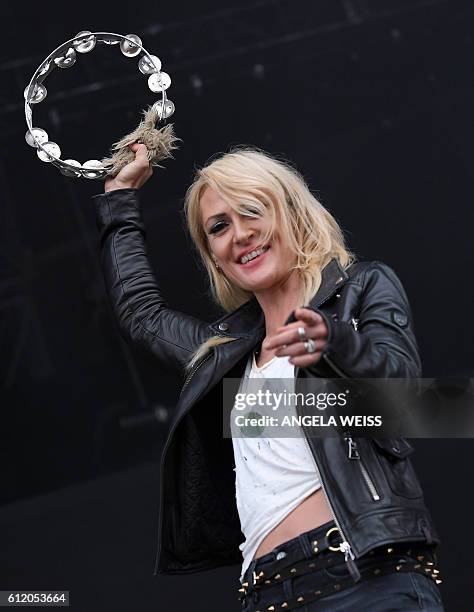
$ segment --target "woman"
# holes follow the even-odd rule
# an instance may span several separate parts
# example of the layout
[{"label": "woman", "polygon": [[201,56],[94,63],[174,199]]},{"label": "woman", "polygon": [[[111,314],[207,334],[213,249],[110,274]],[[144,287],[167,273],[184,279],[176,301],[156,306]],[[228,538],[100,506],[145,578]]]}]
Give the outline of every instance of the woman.
[{"label": "woman", "polygon": [[[167,366],[183,372],[184,381],[161,463],[159,539],[155,573],[183,574],[243,561],[240,596],[245,612],[269,610],[345,611],[442,610],[434,549],[439,541],[408,456],[414,450],[405,439],[358,439],[348,436],[283,440],[259,454],[249,439],[228,440],[222,436],[222,378],[283,378],[300,380],[314,378],[419,377],[420,367],[408,300],[393,270],[378,262],[354,263],[335,220],[314,197],[297,171],[260,151],[242,148],[220,157],[198,172],[187,194],[185,206],[189,230],[206,267],[215,299],[229,313],[211,325],[167,307],[149,265],[137,191],[152,174],[144,145],[132,145],[136,159],[105,185],[105,195],[95,196],[106,288],[122,334]],[[266,484],[273,486],[271,499],[263,493]],[[220,610],[218,602],[210,602],[210,609]]]}]

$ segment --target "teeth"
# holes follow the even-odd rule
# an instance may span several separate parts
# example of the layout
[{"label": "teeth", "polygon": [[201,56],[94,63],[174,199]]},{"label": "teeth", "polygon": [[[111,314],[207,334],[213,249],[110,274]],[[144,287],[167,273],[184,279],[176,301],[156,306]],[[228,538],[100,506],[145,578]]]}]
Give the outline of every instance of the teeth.
[{"label": "teeth", "polygon": [[258,249],[253,251],[246,255],[241,258],[241,263],[244,264],[260,255],[268,249],[268,247],[262,247]]}]

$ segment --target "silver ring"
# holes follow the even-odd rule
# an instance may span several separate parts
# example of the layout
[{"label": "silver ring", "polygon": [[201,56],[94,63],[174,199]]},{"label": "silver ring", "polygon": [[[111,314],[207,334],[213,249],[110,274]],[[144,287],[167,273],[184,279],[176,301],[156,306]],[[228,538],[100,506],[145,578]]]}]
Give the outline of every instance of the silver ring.
[{"label": "silver ring", "polygon": [[316,352],[316,344],[313,339],[308,339],[305,343],[304,341],[304,346],[308,354],[311,354]]},{"label": "silver ring", "polygon": [[308,339],[307,338],[306,331],[304,327],[301,326],[297,328],[297,329],[300,341],[304,341]]}]

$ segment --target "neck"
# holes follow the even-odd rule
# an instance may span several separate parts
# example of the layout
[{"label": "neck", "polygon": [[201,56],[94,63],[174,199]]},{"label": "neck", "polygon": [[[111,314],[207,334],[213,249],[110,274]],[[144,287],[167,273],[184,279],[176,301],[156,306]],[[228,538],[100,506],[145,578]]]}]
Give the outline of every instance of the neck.
[{"label": "neck", "polygon": [[294,270],[281,284],[272,287],[266,290],[255,292],[255,296],[261,307],[265,316],[266,336],[274,334],[277,328],[283,325],[288,317],[295,308],[302,305],[298,303],[298,297],[300,286],[300,281],[299,276]]}]

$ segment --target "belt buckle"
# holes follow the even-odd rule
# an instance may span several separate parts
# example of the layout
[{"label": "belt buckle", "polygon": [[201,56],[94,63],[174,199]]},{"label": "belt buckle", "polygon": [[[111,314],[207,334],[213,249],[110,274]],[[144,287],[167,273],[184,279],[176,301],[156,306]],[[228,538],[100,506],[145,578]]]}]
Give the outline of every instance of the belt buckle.
[{"label": "belt buckle", "polygon": [[[327,540],[328,544],[328,549],[333,552],[343,551],[342,550],[341,545],[342,541],[337,546],[332,546],[328,537],[331,534],[336,532],[340,535],[341,535],[339,529],[336,527],[332,527],[326,532],[325,536]],[[342,536],[341,539],[342,540]]]}]

